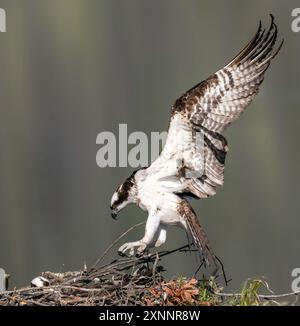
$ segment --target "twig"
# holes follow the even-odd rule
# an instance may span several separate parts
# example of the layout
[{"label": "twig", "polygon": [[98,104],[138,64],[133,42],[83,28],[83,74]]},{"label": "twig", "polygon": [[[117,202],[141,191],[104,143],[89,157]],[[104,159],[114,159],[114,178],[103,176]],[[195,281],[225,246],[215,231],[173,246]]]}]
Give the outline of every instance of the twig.
[{"label": "twig", "polygon": [[86,292],[103,291],[103,289],[95,288],[86,288],[74,286],[66,285],[55,285],[53,286],[47,286],[35,288],[26,288],[15,290],[10,291],[0,292],[0,295],[3,296],[13,294],[24,294],[27,292],[39,292],[43,293],[45,292],[49,293],[50,292],[54,293],[55,291],[53,290],[65,289],[76,290]]},{"label": "twig", "polygon": [[192,244],[187,244],[185,245],[180,247],[169,251],[165,251],[159,252],[159,256],[161,257],[165,257],[164,256],[177,252],[178,250],[179,252],[184,250],[185,249],[190,247],[191,245]]},{"label": "twig", "polygon": [[226,287],[231,280],[230,278],[228,281],[225,270],[224,265],[220,259],[216,256],[215,257],[219,263],[221,267],[223,276],[225,283]]},{"label": "twig", "polygon": [[153,264],[152,271],[152,275],[155,286],[156,284],[156,280],[155,278],[157,266],[158,263],[160,258],[159,259],[159,255],[160,254],[156,253],[156,258]]},{"label": "twig", "polygon": [[49,306],[49,304],[42,303],[38,301],[30,300],[26,300],[26,303],[29,303],[33,305],[40,306]]},{"label": "twig", "polygon": [[[294,295],[296,296],[300,294],[300,291],[295,291],[297,292],[292,292],[280,294],[269,294],[271,295],[258,294],[258,297],[264,299],[268,299],[268,300],[292,296]],[[224,293],[214,292],[215,295],[223,297],[239,297],[243,295],[242,293]]]},{"label": "twig", "polygon": [[104,258],[111,249],[126,235],[133,230],[138,227],[145,224],[145,222],[141,222],[131,227],[117,238],[104,252],[96,261],[92,267],[90,268],[93,269],[104,259]]}]

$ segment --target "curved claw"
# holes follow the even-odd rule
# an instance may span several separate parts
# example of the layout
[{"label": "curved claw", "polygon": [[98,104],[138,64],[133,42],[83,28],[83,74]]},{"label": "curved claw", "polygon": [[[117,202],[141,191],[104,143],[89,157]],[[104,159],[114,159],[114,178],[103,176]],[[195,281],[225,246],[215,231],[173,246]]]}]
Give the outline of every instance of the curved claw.
[{"label": "curved claw", "polygon": [[[147,245],[143,243],[140,241],[135,241],[137,242],[126,243],[121,246],[118,250],[118,254],[123,257],[125,256],[130,257],[134,256],[135,252],[135,248],[137,248],[136,251],[136,256],[139,257],[143,255]],[[128,254],[125,253],[128,252]]]},{"label": "curved claw", "polygon": [[125,257],[127,255],[125,254],[121,251],[118,250],[118,255],[122,257]]}]

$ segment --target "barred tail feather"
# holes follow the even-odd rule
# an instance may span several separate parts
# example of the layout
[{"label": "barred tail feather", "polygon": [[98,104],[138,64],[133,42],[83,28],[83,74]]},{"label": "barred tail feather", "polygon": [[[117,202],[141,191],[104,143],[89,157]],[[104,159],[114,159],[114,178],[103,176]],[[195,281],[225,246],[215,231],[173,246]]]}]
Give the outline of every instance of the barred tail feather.
[{"label": "barred tail feather", "polygon": [[209,266],[213,266],[218,267],[218,264],[207,235],[204,229],[199,222],[197,217],[192,207],[187,201],[184,200],[180,202],[178,209],[181,216],[183,216],[186,222],[187,228],[191,235],[195,245],[198,249],[205,262]]}]

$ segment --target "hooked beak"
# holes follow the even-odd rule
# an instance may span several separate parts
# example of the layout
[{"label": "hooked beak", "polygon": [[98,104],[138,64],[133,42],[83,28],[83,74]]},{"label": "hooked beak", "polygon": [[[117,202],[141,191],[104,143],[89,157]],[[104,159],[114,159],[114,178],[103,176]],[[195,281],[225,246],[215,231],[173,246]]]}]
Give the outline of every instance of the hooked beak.
[{"label": "hooked beak", "polygon": [[112,210],[111,212],[111,216],[115,221],[117,218],[117,211],[116,210]]}]

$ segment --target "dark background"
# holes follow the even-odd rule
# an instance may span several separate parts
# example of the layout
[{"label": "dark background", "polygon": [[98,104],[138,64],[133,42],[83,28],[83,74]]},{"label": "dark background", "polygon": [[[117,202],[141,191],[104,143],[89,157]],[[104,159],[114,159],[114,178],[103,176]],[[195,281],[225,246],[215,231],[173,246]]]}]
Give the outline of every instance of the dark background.
[{"label": "dark background", "polygon": [[[0,95],[1,107],[0,132],[0,266],[12,275],[11,284],[18,286],[26,284],[44,270],[61,271],[80,269],[85,261],[89,267],[112,241],[129,227],[146,218],[146,214],[134,206],[126,208],[117,223],[110,218],[109,204],[113,190],[134,170],[130,168],[99,168],[96,163],[96,154],[100,147],[96,143],[97,134],[103,131],[113,131],[118,137],[118,124],[128,123],[128,132],[141,131],[148,133],[167,129],[171,103],[183,92],[227,63],[252,37],[260,20],[269,25],[268,13],[273,13],[285,43],[282,50],[271,66],[259,95],[244,115],[226,133],[230,148],[226,164],[225,185],[213,198],[192,203],[208,233],[216,253],[221,258],[232,281],[230,287],[236,289],[249,277],[264,276],[276,292],[290,290],[292,269],[299,266],[299,141],[300,34],[291,31],[291,10],[299,5],[299,1],[192,1],[166,0],[162,1],[30,0],[2,0],[0,5],[7,13],[7,33],[0,33]],[[193,255],[177,254],[166,259],[164,264],[171,276],[193,273],[198,265]],[[185,243],[185,232],[174,228],[169,231],[165,249],[170,249]],[[135,240],[142,236],[143,228],[131,233],[126,239]],[[117,254],[112,251],[109,260]]]}]

